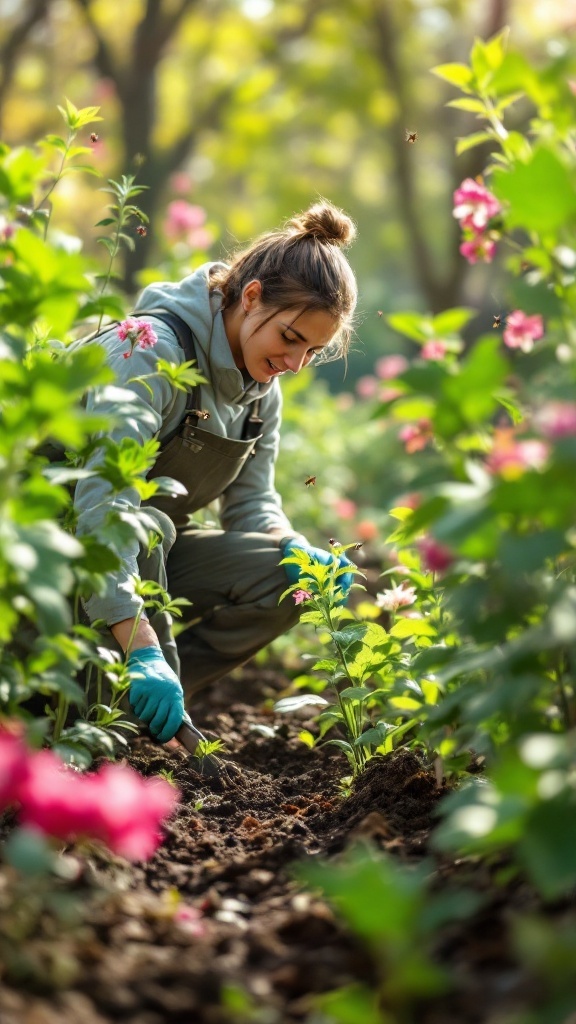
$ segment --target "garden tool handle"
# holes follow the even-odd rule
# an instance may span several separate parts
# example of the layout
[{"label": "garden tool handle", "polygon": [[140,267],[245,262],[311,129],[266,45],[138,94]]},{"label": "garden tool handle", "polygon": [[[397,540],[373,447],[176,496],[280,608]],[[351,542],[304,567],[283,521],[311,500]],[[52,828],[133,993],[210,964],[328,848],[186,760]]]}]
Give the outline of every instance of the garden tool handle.
[{"label": "garden tool handle", "polygon": [[198,745],[200,741],[206,741],[205,737],[193,724],[191,719],[186,712],[181,725],[175,735],[175,738],[188,750],[190,754],[195,754]]}]

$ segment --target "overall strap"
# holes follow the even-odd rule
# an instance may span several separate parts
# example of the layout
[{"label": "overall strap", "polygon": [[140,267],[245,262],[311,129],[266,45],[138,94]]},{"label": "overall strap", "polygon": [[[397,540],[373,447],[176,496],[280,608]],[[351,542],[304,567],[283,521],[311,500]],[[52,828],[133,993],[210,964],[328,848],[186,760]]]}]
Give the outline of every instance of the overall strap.
[{"label": "overall strap", "polygon": [[[172,330],[176,336],[180,345],[184,352],[187,361],[197,361],[194,343],[194,336],[190,327],[177,313],[161,308],[155,308],[144,310],[137,310],[136,316],[153,316],[165,322]],[[196,385],[191,390],[187,391],[185,411],[181,421],[161,442],[161,447],[165,447],[167,443],[175,437],[184,425],[197,426],[199,419],[204,420],[208,419],[210,415],[207,411],[200,408],[200,385]]]}]

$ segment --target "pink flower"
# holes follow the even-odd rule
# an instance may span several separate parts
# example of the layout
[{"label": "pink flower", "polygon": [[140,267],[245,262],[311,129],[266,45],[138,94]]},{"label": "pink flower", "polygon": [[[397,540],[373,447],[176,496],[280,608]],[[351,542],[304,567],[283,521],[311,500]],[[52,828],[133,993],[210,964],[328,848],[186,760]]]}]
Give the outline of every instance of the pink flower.
[{"label": "pink flower", "polygon": [[172,174],[170,178],[170,186],[175,193],[180,194],[187,194],[192,190],[194,182],[190,174],[185,171],[179,171]]},{"label": "pink flower", "polygon": [[20,790],[26,781],[28,760],[28,751],[19,732],[13,732],[1,727],[0,732],[0,812],[13,803],[17,802],[20,798]]},{"label": "pink flower", "polygon": [[544,330],[542,317],[538,314],[530,316],[519,310],[515,310],[506,318],[506,327],[503,333],[504,343],[510,348],[519,348],[525,352],[531,351],[534,346],[534,341],[542,337]]},{"label": "pink flower", "polygon": [[375,364],[375,371],[378,377],[385,380],[394,379],[406,370],[409,364],[407,359],[402,354],[395,354],[383,357],[377,360]]},{"label": "pink flower", "polygon": [[396,612],[400,607],[405,607],[413,604],[416,599],[416,587],[405,586],[401,584],[385,590],[381,593],[377,594],[376,599],[376,605],[386,611]]},{"label": "pink flower", "polygon": [[186,241],[191,248],[202,250],[208,249],[214,243],[214,235],[210,230],[204,227],[201,227],[190,232],[187,236]]},{"label": "pink flower", "polygon": [[496,243],[487,236],[481,234],[477,234],[471,239],[463,242],[459,248],[460,253],[467,259],[469,263],[474,264],[480,260],[487,263],[491,263],[496,249]]},{"label": "pink flower", "polygon": [[360,398],[367,399],[374,397],[378,389],[378,382],[375,376],[367,375],[359,378],[356,384],[355,389],[357,394]]},{"label": "pink flower", "polygon": [[471,230],[475,233],[483,232],[491,219],[501,211],[501,205],[494,195],[487,190],[484,185],[473,179],[467,177],[454,192],[454,203],[453,216],[459,221],[462,228]]},{"label": "pink flower", "polygon": [[335,501],[334,506],[334,510],[339,517],[340,518],[346,520],[352,520],[357,512],[357,506],[355,502],[347,498],[343,498]]},{"label": "pink flower", "polygon": [[117,329],[117,335],[121,341],[128,341],[130,345],[130,350],[122,356],[128,359],[132,354],[136,345],[142,349],[151,348],[157,344],[158,339],[156,334],[150,323],[140,320],[135,317],[129,317],[121,322]]},{"label": "pink flower", "polygon": [[403,441],[406,452],[410,454],[420,450],[424,449],[433,437],[432,422],[426,418],[420,418],[416,424],[408,424],[401,429],[398,436],[401,441]]},{"label": "pink flower", "polygon": [[534,416],[534,423],[544,436],[552,440],[557,440],[565,437],[576,436],[576,403],[561,401],[550,401],[541,407]]},{"label": "pink flower", "polygon": [[511,427],[495,431],[493,448],[486,461],[486,468],[492,473],[510,481],[517,479],[528,469],[541,469],[544,465],[549,453],[549,447],[545,442],[537,439],[517,440]]},{"label": "pink flower", "polygon": [[362,542],[368,542],[374,540],[378,535],[378,527],[375,522],[369,519],[362,519],[357,523],[356,530],[357,535]]},{"label": "pink flower", "polygon": [[49,835],[67,842],[84,837],[102,841],[115,853],[132,860],[146,859],[153,854],[161,839],[159,824],[173,811],[179,795],[172,786],[160,779],[145,779],[128,767],[120,765],[107,765],[94,775],[79,775],[69,770],[49,751],[41,751],[30,760],[28,777],[20,792],[22,822]]},{"label": "pink flower", "polygon": [[378,395],[379,400],[383,402],[387,402],[392,401],[401,396],[403,393],[400,389],[391,387],[384,387],[379,390]]},{"label": "pink flower", "polygon": [[424,344],[421,351],[421,356],[426,360],[442,360],[447,350],[447,345],[445,341],[441,339],[432,339]]},{"label": "pink flower", "polygon": [[454,556],[448,547],[442,544],[432,537],[428,536],[421,539],[418,544],[418,548],[425,568],[431,572],[442,572],[448,568],[454,560]]},{"label": "pink flower", "polygon": [[312,598],[312,593],[302,589],[298,589],[293,592],[293,596],[295,604],[298,605],[302,604]]},{"label": "pink flower", "polygon": [[206,211],[200,206],[191,204],[183,199],[177,199],[168,204],[166,218],[164,224],[164,229],[167,236],[172,239],[181,238],[202,227],[206,220]]}]

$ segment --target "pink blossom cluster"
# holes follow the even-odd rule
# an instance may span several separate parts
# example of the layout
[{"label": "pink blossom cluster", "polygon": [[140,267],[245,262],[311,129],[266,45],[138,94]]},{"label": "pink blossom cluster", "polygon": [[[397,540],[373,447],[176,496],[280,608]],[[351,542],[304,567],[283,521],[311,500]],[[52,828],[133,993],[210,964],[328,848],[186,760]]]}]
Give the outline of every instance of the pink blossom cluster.
[{"label": "pink blossom cluster", "polygon": [[506,319],[506,326],[503,332],[503,342],[510,348],[519,348],[525,352],[531,351],[534,346],[534,342],[543,336],[544,331],[542,318],[539,314],[529,315],[520,310],[514,310]]},{"label": "pink blossom cluster", "polygon": [[517,439],[512,428],[503,428],[495,431],[493,447],[486,461],[486,467],[492,474],[500,476],[504,479],[513,481],[523,475],[526,470],[535,469],[542,469],[546,462],[549,452],[549,447],[547,443],[539,439]]},{"label": "pink blossom cluster", "polygon": [[418,547],[424,568],[430,572],[443,572],[448,569],[454,560],[454,555],[450,548],[440,542],[433,537],[429,535],[422,538],[418,543]]},{"label": "pink blossom cluster", "polygon": [[186,199],[177,199],[168,204],[164,226],[164,230],[168,239],[172,241],[185,241],[191,248],[200,249],[208,249],[214,240],[213,234],[204,226],[207,218],[206,212],[201,206],[189,203]]},{"label": "pink blossom cluster", "polygon": [[542,435],[551,440],[558,440],[563,438],[576,436],[576,403],[556,400],[545,403],[534,415],[534,424]]},{"label": "pink blossom cluster", "polygon": [[157,335],[150,323],[140,320],[135,317],[129,317],[120,323],[117,329],[117,335],[121,341],[128,341],[130,345],[130,350],[124,354],[124,358],[130,358],[136,346],[143,349],[155,347],[158,340]]},{"label": "pink blossom cluster", "polygon": [[443,339],[433,338],[424,344],[421,351],[421,357],[426,360],[431,361],[439,361],[443,359],[448,349],[447,343]]},{"label": "pink blossom cluster", "polygon": [[454,192],[454,202],[453,215],[459,222],[464,234],[464,240],[460,247],[461,254],[472,264],[480,261],[491,262],[495,252],[499,232],[490,229],[490,221],[501,212],[501,205],[495,196],[490,193],[482,183],[472,178],[466,178]]},{"label": "pink blossom cluster", "polygon": [[398,435],[400,440],[404,443],[405,451],[409,454],[424,449],[433,437],[433,427],[432,422],[427,418],[423,417],[418,420],[416,424],[408,424],[401,428]]},{"label": "pink blossom cluster", "polygon": [[302,604],[312,598],[312,593],[306,590],[302,589],[298,589],[293,592],[293,598],[296,605]]},{"label": "pink blossom cluster", "polygon": [[145,779],[127,765],[107,764],[95,774],[76,773],[65,766],[51,750],[33,751],[26,746],[19,731],[0,727],[0,811],[12,804],[19,805],[19,820],[25,825],[65,842],[86,838],[102,841],[112,852],[131,860],[141,860],[151,857],[161,840],[160,825],[174,810],[179,797],[179,792],[162,778]]}]

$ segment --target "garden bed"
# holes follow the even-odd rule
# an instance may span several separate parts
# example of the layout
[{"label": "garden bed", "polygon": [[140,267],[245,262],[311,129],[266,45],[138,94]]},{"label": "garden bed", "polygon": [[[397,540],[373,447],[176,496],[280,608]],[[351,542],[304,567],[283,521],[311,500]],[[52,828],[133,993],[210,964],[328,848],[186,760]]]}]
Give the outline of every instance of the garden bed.
[{"label": "garden bed", "polygon": [[[306,891],[291,873],[294,863],[336,855],[358,840],[368,840],[406,864],[423,857],[440,793],[433,772],[426,769],[413,752],[401,751],[386,759],[374,759],[348,798],[342,798],[337,785],[347,766],[344,758],[333,746],[309,750],[296,738],[303,721],[276,716],[268,708],[286,682],[268,670],[246,669],[238,679],[223,681],[215,692],[197,700],[195,718],[199,725],[223,737],[243,773],[228,783],[201,778],[182,749],[161,748],[143,737],[135,740],[129,762],[145,776],[169,770],[183,795],[177,815],[167,826],[165,842],[150,861],[133,866],[120,859],[106,859],[93,852],[72,851],[79,864],[78,890],[89,895],[87,921],[81,930],[52,938],[51,957],[59,943],[71,980],[55,993],[28,979],[25,989],[4,984],[0,989],[0,1019],[3,1024],[97,1024],[120,1021],[130,1024],[230,1024],[236,1020],[280,1024],[307,1020],[313,1012],[313,996],[352,982],[373,983],[375,970],[366,951],[315,891]],[[469,921],[439,931],[435,957],[450,971],[451,992],[431,998],[416,1011],[419,1024],[478,1024],[506,1019],[497,1015],[537,995],[509,951],[507,924],[515,908],[530,909],[532,894],[522,885],[495,886],[490,869],[465,861],[440,864],[439,885],[454,877],[483,893],[482,907]],[[171,896],[177,889],[183,906],[194,908],[201,916],[175,922]],[[261,735],[253,726],[279,725],[275,737]]]}]

